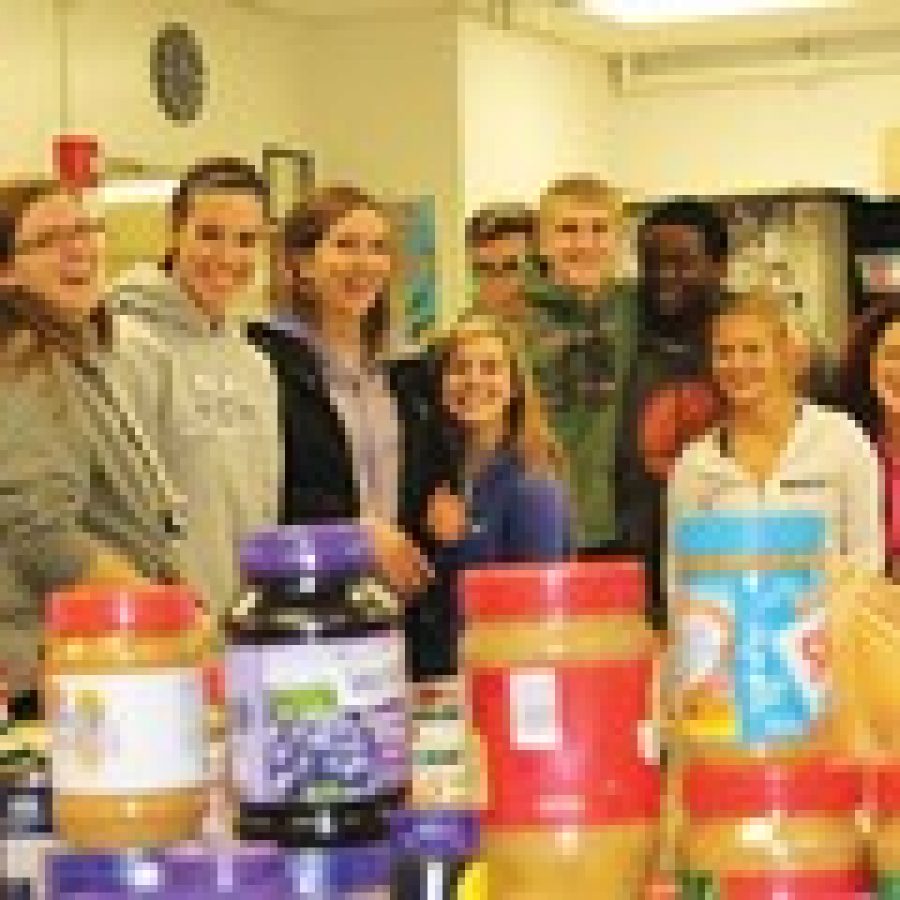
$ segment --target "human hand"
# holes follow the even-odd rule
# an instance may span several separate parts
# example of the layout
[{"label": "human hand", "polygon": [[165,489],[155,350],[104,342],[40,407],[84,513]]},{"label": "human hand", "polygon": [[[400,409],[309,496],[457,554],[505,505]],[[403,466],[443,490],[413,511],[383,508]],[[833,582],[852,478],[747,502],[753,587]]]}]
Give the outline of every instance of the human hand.
[{"label": "human hand", "polygon": [[467,531],[468,523],[467,509],[464,500],[451,490],[449,484],[444,483],[438,487],[429,499],[426,522],[428,533],[436,540],[443,543],[452,543],[461,540]]},{"label": "human hand", "polygon": [[392,588],[399,594],[410,594],[421,590],[431,578],[431,571],[427,559],[418,546],[406,534],[382,519],[372,518],[366,521],[366,530],[372,546],[373,554],[382,574]]}]

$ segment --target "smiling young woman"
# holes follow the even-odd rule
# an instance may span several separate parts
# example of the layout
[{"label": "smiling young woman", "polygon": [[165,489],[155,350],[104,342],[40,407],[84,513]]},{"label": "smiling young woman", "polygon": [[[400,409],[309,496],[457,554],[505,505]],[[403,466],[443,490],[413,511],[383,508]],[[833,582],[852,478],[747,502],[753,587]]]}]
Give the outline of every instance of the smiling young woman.
[{"label": "smiling young woman", "polygon": [[438,440],[431,361],[427,356],[395,361],[388,359],[389,292],[395,265],[393,224],[383,205],[353,185],[338,185],[322,188],[288,214],[281,226],[276,256],[281,264],[281,315],[272,322],[252,325],[249,336],[270,361],[280,387],[285,469],[280,516],[283,523],[292,524],[327,519],[363,520],[382,576],[399,593],[408,597],[423,587],[429,576],[429,565],[420,540],[425,485],[431,483],[429,472],[439,467],[446,447]]},{"label": "smiling young woman", "polygon": [[256,280],[258,258],[269,237],[269,199],[266,184],[251,165],[239,159],[213,159],[200,162],[183,176],[170,206],[169,250],[161,265],[142,265],[124,276],[106,299],[112,315],[115,373],[138,415],[141,429],[184,499],[184,534],[178,548],[178,565],[183,577],[200,592],[209,612],[219,616],[231,608],[237,593],[236,543],[242,535],[273,523],[276,516],[281,472],[281,450],[277,412],[277,389],[266,362],[246,340],[233,313]]}]

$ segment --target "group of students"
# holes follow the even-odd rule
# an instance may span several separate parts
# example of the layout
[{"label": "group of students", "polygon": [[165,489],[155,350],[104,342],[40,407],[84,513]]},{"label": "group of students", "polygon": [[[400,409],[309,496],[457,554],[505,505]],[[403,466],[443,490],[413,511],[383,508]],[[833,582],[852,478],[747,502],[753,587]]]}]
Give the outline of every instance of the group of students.
[{"label": "group of students", "polygon": [[[266,185],[252,166],[238,159],[201,161],[182,178],[171,202],[169,249],[161,263],[140,266],[107,288],[102,285],[102,228],[79,197],[52,182],[16,182],[0,187],[0,635],[4,677],[16,691],[36,679],[44,597],[65,584],[185,581],[197,589],[213,624],[227,614],[239,590],[235,548],[240,537],[262,527],[339,518],[361,522],[377,569],[402,600],[413,680],[453,675],[460,622],[454,586],[461,567],[495,562],[558,559],[613,547],[643,553],[660,587],[667,521],[691,508],[801,505],[827,514],[836,549],[874,567],[884,564],[884,544],[900,549],[900,368],[900,315],[885,310],[863,322],[848,357],[846,381],[853,415],[813,402],[806,391],[809,353],[766,294],[732,297],[723,288],[729,249],[727,226],[710,207],[695,201],[666,203],[643,220],[639,243],[641,277],[635,285],[618,276],[622,207],[618,192],[596,178],[558,180],[544,192],[538,211],[502,208],[479,211],[468,223],[474,309],[415,352],[391,353],[390,287],[398,266],[390,211],[366,193],[349,185],[322,188],[273,224]],[[256,277],[260,251],[271,247],[273,294],[270,317],[244,327],[232,313]],[[664,624],[664,591],[655,590],[651,613]]]},{"label": "group of students", "polygon": [[[397,265],[392,217],[378,201],[353,186],[333,186],[317,191],[276,225],[271,222],[267,187],[253,167],[238,159],[201,161],[183,177],[171,201],[168,251],[158,264],[140,265],[107,288],[102,285],[103,229],[80,197],[49,181],[14,182],[0,187],[0,482],[0,643],[4,678],[14,693],[36,682],[43,607],[48,592],[76,583],[126,585],[149,581],[185,581],[198,590],[212,625],[228,613],[239,591],[235,549],[241,537],[263,527],[333,519],[357,519],[367,536],[374,565],[403,600],[413,678],[453,671],[458,617],[453,596],[453,574],[464,561],[562,556],[571,549],[556,450],[514,342],[498,323],[472,316],[421,353],[390,357],[390,287]],[[257,276],[260,253],[269,247],[277,291],[268,320],[243,325],[233,312]]]},{"label": "group of students", "polygon": [[774,294],[763,287],[740,295],[727,289],[731,243],[728,223],[713,203],[680,198],[654,206],[639,223],[636,239],[638,276],[631,284],[620,275],[623,211],[615,191],[590,177],[557,181],[545,191],[536,210],[517,206],[483,208],[470,219],[467,234],[478,308],[509,323],[529,350],[541,393],[550,400],[549,420],[563,447],[582,552],[605,547],[643,554],[650,576],[650,614],[656,626],[665,627],[672,594],[666,579],[668,535],[680,519],[702,511],[777,513],[797,509],[820,514],[827,522],[831,550],[867,568],[892,567],[900,548],[900,326],[900,308],[876,307],[851,325],[840,364],[821,359]]}]

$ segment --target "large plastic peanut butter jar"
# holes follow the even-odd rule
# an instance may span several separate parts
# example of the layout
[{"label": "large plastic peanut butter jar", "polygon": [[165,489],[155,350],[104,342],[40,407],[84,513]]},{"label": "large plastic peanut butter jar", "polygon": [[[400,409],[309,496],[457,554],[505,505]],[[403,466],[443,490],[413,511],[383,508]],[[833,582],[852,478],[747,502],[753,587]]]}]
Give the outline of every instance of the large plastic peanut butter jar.
[{"label": "large plastic peanut butter jar", "polygon": [[900,764],[889,764],[878,768],[875,780],[876,825],[875,832],[875,862],[878,879],[878,900],[898,900],[900,896]]},{"label": "large plastic peanut butter jar", "polygon": [[674,650],[663,695],[683,758],[792,760],[835,750],[835,724],[828,653],[829,626],[824,592],[827,537],[823,517],[801,512],[695,512],[674,523],[668,575]]},{"label": "large plastic peanut butter jar", "polygon": [[102,849],[162,845],[199,837],[206,803],[206,749],[204,736],[203,645],[194,594],[183,587],[146,586],[123,589],[76,589],[52,595],[49,604],[46,674],[47,705],[52,735],[52,773],[55,829],[60,838],[76,846]]},{"label": "large plastic peanut butter jar", "polygon": [[545,566],[510,566],[466,572],[462,589],[467,619],[465,657],[474,725],[483,743],[487,784],[482,843],[491,900],[539,900],[564,896],[569,900],[605,897],[628,900],[642,895],[657,832],[660,786],[651,722],[654,639],[644,620],[644,577],[640,564],[627,559]]},{"label": "large plastic peanut butter jar", "polygon": [[758,900],[774,897],[784,900],[861,900],[866,885],[856,815],[862,799],[863,781],[859,767],[826,762],[795,764],[693,764],[686,769],[684,792],[688,822],[686,838],[687,870],[684,877],[684,900]]}]

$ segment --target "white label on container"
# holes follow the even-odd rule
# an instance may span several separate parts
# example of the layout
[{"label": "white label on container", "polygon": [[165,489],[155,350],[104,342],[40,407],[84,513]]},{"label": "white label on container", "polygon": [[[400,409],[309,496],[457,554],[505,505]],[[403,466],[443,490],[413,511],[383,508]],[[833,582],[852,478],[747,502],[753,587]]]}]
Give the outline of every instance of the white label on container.
[{"label": "white label on container", "polygon": [[441,900],[445,896],[443,867],[441,863],[437,861],[429,861],[426,865],[426,900]]},{"label": "white label on container", "polygon": [[513,741],[521,748],[549,749],[558,745],[560,738],[560,729],[558,719],[555,670],[548,668],[514,670],[509,677],[509,700],[511,728]]},{"label": "white label on container", "polygon": [[335,706],[365,708],[394,702],[404,696],[405,673],[402,644],[395,635],[385,637],[338,641],[326,644],[269,648],[265,656],[264,686],[268,689],[317,689],[332,694]]},{"label": "white label on container", "polygon": [[639,756],[644,762],[650,765],[659,765],[661,758],[661,739],[658,724],[652,720],[646,720],[638,723],[637,739]]},{"label": "white label on container", "polygon": [[60,675],[54,681],[52,753],[53,784],[59,791],[80,794],[139,794],[196,787],[205,780],[204,705],[201,676],[196,669],[171,668],[112,675]]}]

